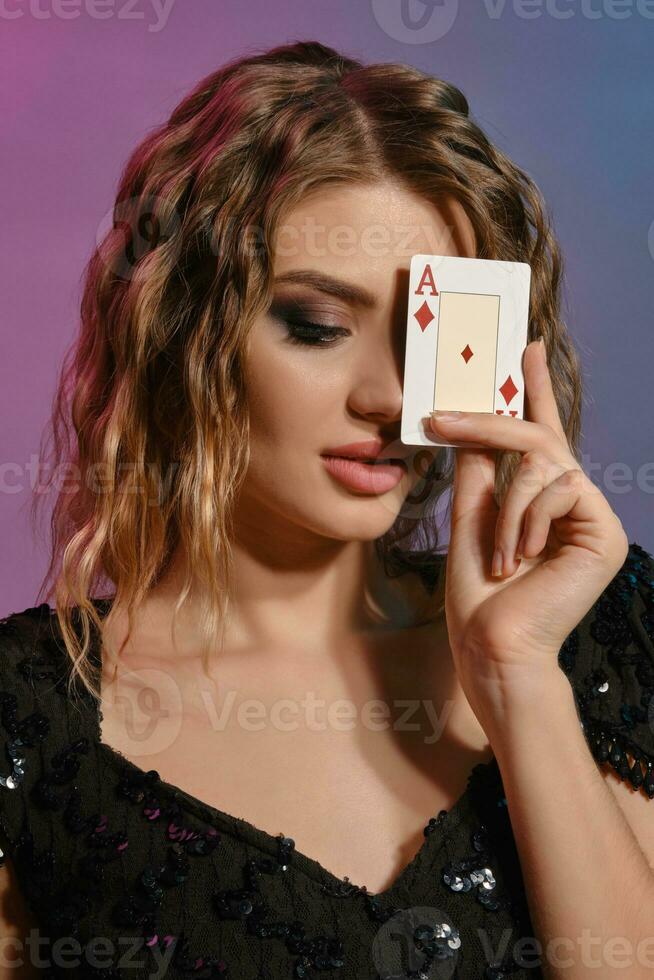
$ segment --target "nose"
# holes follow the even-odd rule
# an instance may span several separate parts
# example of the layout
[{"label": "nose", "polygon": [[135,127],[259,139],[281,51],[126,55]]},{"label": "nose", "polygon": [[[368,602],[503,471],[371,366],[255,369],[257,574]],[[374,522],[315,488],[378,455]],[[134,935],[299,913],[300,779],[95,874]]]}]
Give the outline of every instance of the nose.
[{"label": "nose", "polygon": [[349,406],[356,415],[380,419],[387,423],[401,419],[404,364],[404,349],[400,350],[397,340],[397,331],[393,331],[393,336],[383,340],[377,336],[375,343],[360,352],[360,357],[354,371],[349,399]]}]

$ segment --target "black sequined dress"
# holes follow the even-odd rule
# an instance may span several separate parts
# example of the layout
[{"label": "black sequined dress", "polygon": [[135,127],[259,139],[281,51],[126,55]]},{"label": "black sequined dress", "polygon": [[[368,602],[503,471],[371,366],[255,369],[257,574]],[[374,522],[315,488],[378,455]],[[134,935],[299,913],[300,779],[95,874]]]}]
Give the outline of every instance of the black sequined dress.
[{"label": "black sequined dress", "polygon": [[[213,808],[163,780],[155,770],[143,771],[101,741],[97,704],[87,693],[80,710],[66,694],[67,654],[56,634],[54,610],[45,603],[0,620],[0,849],[11,858],[26,903],[38,925],[44,978],[231,978],[237,980],[452,978],[456,980],[525,980],[542,976],[538,955],[519,940],[534,935],[497,761],[474,766],[464,793],[454,805],[427,820],[421,849],[387,889],[377,894],[330,873],[283,835],[272,836],[246,821]],[[602,768],[608,766],[650,800],[654,798],[654,558],[634,542],[624,565],[559,651],[559,665],[570,681],[589,749]]]}]

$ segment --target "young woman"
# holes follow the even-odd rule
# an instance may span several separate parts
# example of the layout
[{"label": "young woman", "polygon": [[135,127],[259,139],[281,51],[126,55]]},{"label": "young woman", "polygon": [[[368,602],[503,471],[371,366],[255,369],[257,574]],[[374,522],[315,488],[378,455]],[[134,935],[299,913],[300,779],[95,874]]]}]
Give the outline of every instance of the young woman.
[{"label": "young woman", "polygon": [[[205,79],[134,152],[121,178],[112,227],[88,264],[78,337],[62,372],[52,425],[52,482],[58,481],[47,603],[7,616],[0,628],[0,706],[6,748],[0,790],[3,955],[0,977],[336,977],[583,978],[613,975],[645,976],[654,911],[653,834],[654,559],[635,542],[577,462],[581,396],[578,360],[558,310],[562,260],[536,186],[478,128],[459,89],[403,64],[361,65],[318,43],[296,43],[230,63]],[[529,262],[532,269],[525,420],[482,413],[425,422],[458,449],[407,447],[400,440],[407,277],[411,254],[422,252]],[[450,544],[443,548],[441,503],[450,490]]]}]

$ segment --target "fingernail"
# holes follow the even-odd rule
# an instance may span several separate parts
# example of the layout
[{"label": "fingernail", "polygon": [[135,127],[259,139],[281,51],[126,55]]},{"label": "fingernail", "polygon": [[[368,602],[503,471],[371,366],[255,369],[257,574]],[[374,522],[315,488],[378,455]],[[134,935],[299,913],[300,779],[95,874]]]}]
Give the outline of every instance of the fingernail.
[{"label": "fingernail", "polygon": [[434,421],[438,422],[442,421],[447,422],[453,422],[462,419],[462,413],[458,411],[447,412],[445,411],[435,411],[431,413],[431,417]]},{"label": "fingernail", "polygon": [[522,534],[519,541],[516,549],[515,556],[516,560],[522,559],[523,555],[524,541],[524,534]]},{"label": "fingernail", "polygon": [[495,549],[493,556],[492,563],[492,567],[491,571],[493,576],[500,576],[502,573],[503,560],[502,553],[501,549]]}]

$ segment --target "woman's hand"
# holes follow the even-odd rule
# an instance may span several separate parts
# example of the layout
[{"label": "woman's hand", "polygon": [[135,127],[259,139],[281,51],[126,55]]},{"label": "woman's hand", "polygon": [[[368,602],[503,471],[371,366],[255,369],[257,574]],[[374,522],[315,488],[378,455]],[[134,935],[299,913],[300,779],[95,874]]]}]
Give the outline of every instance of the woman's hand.
[{"label": "woman's hand", "polygon": [[[483,708],[489,697],[499,702],[510,696],[534,698],[545,678],[560,674],[557,655],[566,637],[572,632],[623,564],[628,550],[628,539],[620,521],[599,489],[588,479],[571,452],[561,424],[542,343],[535,341],[526,346],[523,362],[526,402],[525,420],[487,413],[461,413],[455,422],[432,416],[432,426],[441,438],[457,444],[445,584],[445,609],[450,643],[459,679],[473,708]],[[495,458],[497,449],[520,451],[523,455],[500,508],[494,501]],[[493,575],[493,556],[497,549],[503,560],[501,575]],[[469,440],[472,447],[458,448]]]}]

